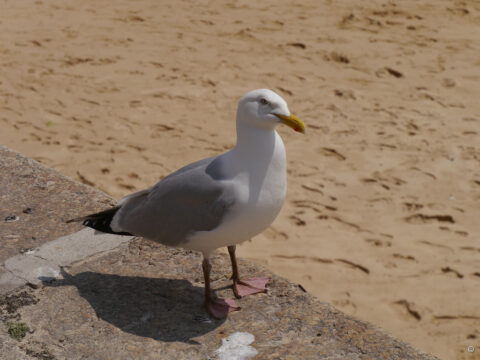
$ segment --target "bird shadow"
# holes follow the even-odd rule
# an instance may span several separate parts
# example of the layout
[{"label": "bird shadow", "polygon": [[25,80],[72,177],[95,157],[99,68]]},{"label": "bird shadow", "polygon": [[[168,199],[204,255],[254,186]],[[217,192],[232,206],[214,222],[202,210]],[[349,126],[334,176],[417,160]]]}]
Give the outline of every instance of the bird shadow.
[{"label": "bird shadow", "polygon": [[196,287],[186,280],[113,275],[87,271],[72,275],[62,269],[63,279],[54,280],[46,279],[42,282],[49,287],[72,286],[76,287],[80,296],[87,300],[96,313],[97,317],[111,324],[125,332],[140,336],[168,342],[178,341],[193,344],[200,344],[192,339],[205,334],[222,325],[225,320],[217,320],[209,317],[203,307],[204,292],[203,287]]}]

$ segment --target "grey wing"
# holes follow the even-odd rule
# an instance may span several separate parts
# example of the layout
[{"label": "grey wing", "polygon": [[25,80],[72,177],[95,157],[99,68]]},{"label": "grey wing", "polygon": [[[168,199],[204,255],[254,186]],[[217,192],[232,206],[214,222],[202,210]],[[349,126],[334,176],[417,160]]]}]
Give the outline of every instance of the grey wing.
[{"label": "grey wing", "polygon": [[[168,176],[147,191],[137,193],[123,203],[113,221],[116,229],[163,243],[172,246],[179,246],[185,241],[187,236],[197,231],[207,231],[216,228],[221,222],[223,218],[234,203],[234,198],[230,191],[219,180],[219,163],[215,165],[216,158],[209,158],[187,166]],[[211,177],[211,168],[215,168],[216,178]]]}]

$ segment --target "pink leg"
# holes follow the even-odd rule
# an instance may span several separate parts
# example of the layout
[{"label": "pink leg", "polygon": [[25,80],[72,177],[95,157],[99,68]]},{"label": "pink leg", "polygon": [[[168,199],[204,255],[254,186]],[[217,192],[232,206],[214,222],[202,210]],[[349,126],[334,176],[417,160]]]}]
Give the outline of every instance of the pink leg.
[{"label": "pink leg", "polygon": [[236,305],[235,301],[232,299],[213,299],[211,295],[210,280],[210,274],[211,266],[207,258],[204,258],[202,265],[203,270],[204,274],[205,284],[205,306],[208,313],[212,316],[217,319],[222,319],[228,316],[229,312],[240,310],[240,307]]},{"label": "pink leg", "polygon": [[258,293],[266,292],[266,285],[269,283],[270,279],[265,277],[261,278],[243,279],[245,280],[239,279],[238,267],[235,254],[236,246],[228,246],[228,249],[232,265],[232,271],[233,287],[235,295],[238,298]]}]

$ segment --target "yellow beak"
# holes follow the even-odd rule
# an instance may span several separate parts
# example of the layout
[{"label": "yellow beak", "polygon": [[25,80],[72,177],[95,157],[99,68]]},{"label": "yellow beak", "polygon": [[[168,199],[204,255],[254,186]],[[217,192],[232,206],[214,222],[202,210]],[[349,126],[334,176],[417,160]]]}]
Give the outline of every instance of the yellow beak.
[{"label": "yellow beak", "polygon": [[291,114],[288,116],[283,115],[279,114],[273,114],[282,120],[281,122],[286,125],[298,132],[305,133],[305,129],[306,127],[302,120]]}]

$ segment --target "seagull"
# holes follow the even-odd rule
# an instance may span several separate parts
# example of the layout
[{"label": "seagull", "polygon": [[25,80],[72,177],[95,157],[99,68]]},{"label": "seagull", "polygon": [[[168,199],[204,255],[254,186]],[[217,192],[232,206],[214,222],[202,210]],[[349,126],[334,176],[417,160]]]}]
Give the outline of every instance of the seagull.
[{"label": "seagull", "polygon": [[269,278],[240,279],[235,252],[237,245],[257,235],[270,226],[280,211],[284,202],[287,188],[286,165],[286,152],[283,141],[275,129],[277,125],[284,124],[301,133],[305,133],[305,124],[290,112],[285,100],[272,90],[258,89],[249,92],[239,100],[236,116],[237,144],[226,153],[194,162],[168,175],[152,187],[129,195],[121,199],[116,206],[104,211],[70,220],[67,222],[80,222],[84,225],[105,233],[140,236],[169,246],[198,251],[203,254],[202,266],[205,283],[205,308],[210,315],[218,319],[225,318],[229,313],[240,309],[233,299],[222,299],[213,297],[210,284],[211,265],[209,258],[214,250],[224,246],[228,248],[232,269],[233,291],[237,298],[266,291]]}]

